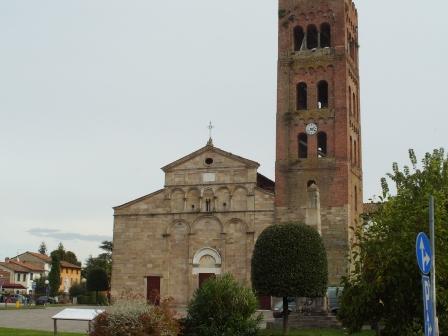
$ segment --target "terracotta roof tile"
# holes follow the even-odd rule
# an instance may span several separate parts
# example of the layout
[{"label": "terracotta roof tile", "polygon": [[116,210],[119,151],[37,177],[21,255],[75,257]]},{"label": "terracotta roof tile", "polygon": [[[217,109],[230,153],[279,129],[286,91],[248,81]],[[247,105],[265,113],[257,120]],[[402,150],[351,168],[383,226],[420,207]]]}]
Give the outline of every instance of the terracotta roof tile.
[{"label": "terracotta roof tile", "polygon": [[13,263],[29,270],[36,271],[45,272],[45,269],[38,266],[37,266],[25,261],[24,262],[13,260],[9,260],[10,263]]},{"label": "terracotta roof tile", "polygon": [[21,266],[14,264],[16,263],[6,262],[0,262],[0,266],[13,270],[15,272],[23,273],[27,273],[29,272],[28,269],[24,268]]},{"label": "terracotta roof tile", "polygon": [[364,212],[367,213],[372,213],[377,211],[378,209],[379,204],[375,203],[364,203]]}]

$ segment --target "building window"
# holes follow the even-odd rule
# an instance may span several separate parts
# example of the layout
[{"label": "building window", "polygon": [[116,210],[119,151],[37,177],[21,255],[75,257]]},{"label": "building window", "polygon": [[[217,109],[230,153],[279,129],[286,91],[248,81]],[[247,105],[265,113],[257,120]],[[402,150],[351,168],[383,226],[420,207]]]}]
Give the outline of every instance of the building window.
[{"label": "building window", "polygon": [[321,40],[320,46],[321,48],[330,47],[331,47],[331,28],[329,24],[327,23],[322,23],[320,29],[321,30],[320,37],[320,42]]},{"label": "building window", "polygon": [[66,273],[68,273],[68,267],[66,270]]},{"label": "building window", "polygon": [[307,134],[305,133],[300,133],[298,137],[298,154],[299,158],[307,158],[308,147],[307,138]]},{"label": "building window", "polygon": [[318,84],[318,108],[328,108],[328,83],[325,81],[320,81]]},{"label": "building window", "polygon": [[351,98],[352,94],[351,88],[349,85],[349,100],[348,98],[349,102],[349,114],[351,117],[352,113],[352,102]]},{"label": "building window", "polygon": [[211,210],[211,201],[210,199],[206,199],[206,212],[210,212]]},{"label": "building window", "polygon": [[300,26],[296,26],[294,29],[294,50],[297,51],[305,50],[306,48],[306,44],[305,35],[302,27]]},{"label": "building window", "polygon": [[73,274],[73,269],[71,269],[71,274]]},{"label": "building window", "polygon": [[355,211],[359,210],[358,209],[357,205],[358,201],[357,191],[357,187],[355,186],[354,192],[355,198]]},{"label": "building window", "polygon": [[318,157],[326,157],[327,155],[327,136],[325,132],[320,132],[317,134],[318,150]]},{"label": "building window", "polygon": [[314,49],[318,47],[318,33],[317,29],[315,25],[309,25],[307,28],[307,49],[310,49],[308,50]]},{"label": "building window", "polygon": [[309,188],[312,184],[313,186],[313,184],[317,186],[316,182],[313,180],[309,180],[307,183],[307,188]]},{"label": "building window", "polygon": [[353,114],[355,117],[356,119],[357,117],[357,110],[356,97],[354,92],[353,94]]},{"label": "building window", "polygon": [[76,270],[76,274],[78,274],[78,270]]},{"label": "building window", "polygon": [[20,282],[20,274],[17,274],[17,281]]},{"label": "building window", "polygon": [[307,84],[303,82],[302,82],[297,85],[297,110],[306,110],[307,108]]},{"label": "building window", "polygon": [[353,140],[351,135],[350,137],[350,162],[354,163],[353,162]]},{"label": "building window", "polygon": [[28,274],[23,274],[23,282],[27,281],[26,280],[26,275]]},{"label": "building window", "polygon": [[30,273],[30,280],[33,280],[33,273]]}]

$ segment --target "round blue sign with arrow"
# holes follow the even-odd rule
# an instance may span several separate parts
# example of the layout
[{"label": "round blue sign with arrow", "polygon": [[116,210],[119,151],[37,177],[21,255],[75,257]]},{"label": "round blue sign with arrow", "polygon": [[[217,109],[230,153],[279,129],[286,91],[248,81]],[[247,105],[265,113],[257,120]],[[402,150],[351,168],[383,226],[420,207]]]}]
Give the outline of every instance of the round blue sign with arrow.
[{"label": "round blue sign with arrow", "polygon": [[426,275],[430,272],[431,268],[431,261],[432,257],[430,243],[428,238],[425,233],[421,232],[420,232],[417,237],[416,242],[416,253],[419,266],[422,273]]}]

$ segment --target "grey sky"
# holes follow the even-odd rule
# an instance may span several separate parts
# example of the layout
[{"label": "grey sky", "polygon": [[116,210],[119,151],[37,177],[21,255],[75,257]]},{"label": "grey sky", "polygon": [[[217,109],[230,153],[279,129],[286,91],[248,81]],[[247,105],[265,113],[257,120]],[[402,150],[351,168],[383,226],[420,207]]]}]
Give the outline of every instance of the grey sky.
[{"label": "grey sky", "polygon": [[[208,121],[214,123],[213,138],[216,147],[261,163],[259,172],[274,179],[277,39],[277,0],[210,0],[84,1],[0,0],[0,146],[2,158],[0,165],[0,260],[15,255],[18,249],[36,251],[43,239],[52,251],[60,241],[83,261],[89,254],[98,255],[100,241],[112,238],[113,212],[111,208],[163,188],[164,176],[159,168],[204,146],[208,138]],[[361,105],[364,185],[364,201],[381,192],[379,181],[396,161],[402,166],[409,163],[407,150],[414,147],[419,158],[427,151],[446,146],[448,117],[444,110],[448,77],[445,14],[448,10],[448,1],[358,0],[360,44]]]}]

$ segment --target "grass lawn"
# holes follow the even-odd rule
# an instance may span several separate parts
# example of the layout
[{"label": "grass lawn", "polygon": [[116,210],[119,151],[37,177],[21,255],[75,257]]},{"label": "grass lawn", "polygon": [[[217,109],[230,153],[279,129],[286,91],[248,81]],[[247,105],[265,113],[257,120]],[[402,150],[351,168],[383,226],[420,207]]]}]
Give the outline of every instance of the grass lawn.
[{"label": "grass lawn", "polygon": [[[297,336],[307,336],[311,335],[318,336],[344,336],[348,335],[348,330],[301,330],[291,329],[289,334]],[[261,330],[259,335],[282,335],[284,330],[276,329],[269,329],[267,330]],[[354,335],[365,336],[371,336],[375,335],[375,331],[370,330],[366,330]]]},{"label": "grass lawn", "polygon": [[[54,331],[29,330],[27,329],[5,328],[0,328],[0,335],[3,336],[54,336]],[[58,336],[85,336],[88,334],[84,333],[80,333],[60,332],[58,330]]]},{"label": "grass lawn", "polygon": [[[0,336],[53,336],[55,332],[51,331],[30,330],[26,329],[0,328]],[[300,330],[290,329],[290,335],[299,336],[345,336],[349,333],[345,330]],[[261,330],[259,335],[282,335],[282,330],[278,329],[271,329],[267,330]],[[86,336],[86,333],[78,333],[62,332],[58,332],[58,336]],[[367,330],[355,335],[362,336],[371,336],[375,335],[374,331]]]}]

